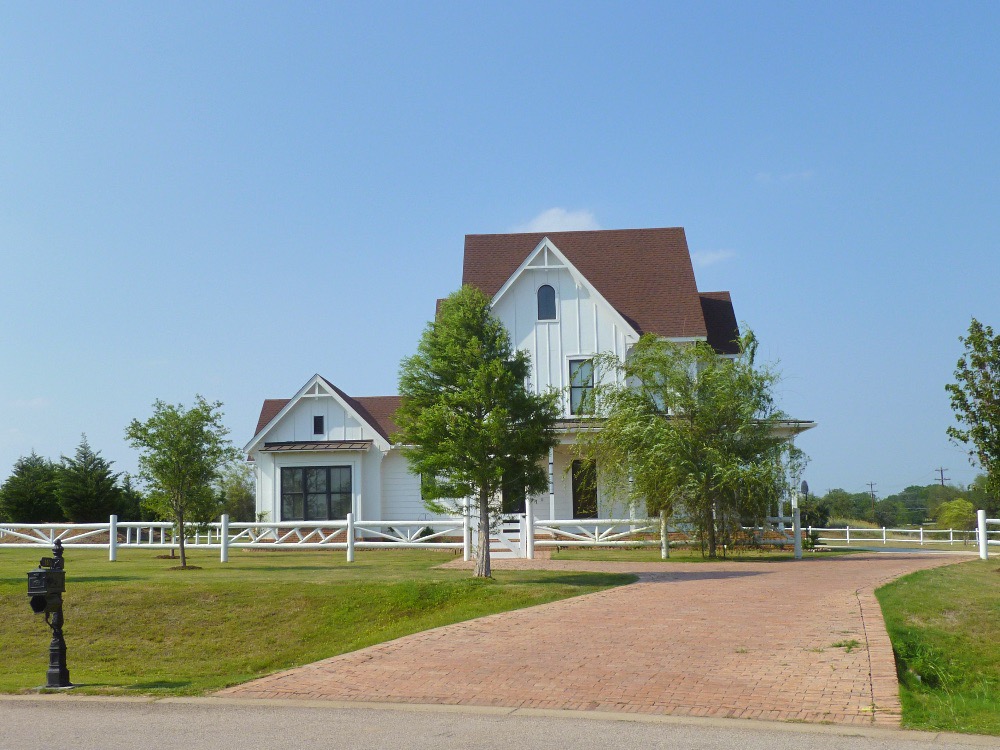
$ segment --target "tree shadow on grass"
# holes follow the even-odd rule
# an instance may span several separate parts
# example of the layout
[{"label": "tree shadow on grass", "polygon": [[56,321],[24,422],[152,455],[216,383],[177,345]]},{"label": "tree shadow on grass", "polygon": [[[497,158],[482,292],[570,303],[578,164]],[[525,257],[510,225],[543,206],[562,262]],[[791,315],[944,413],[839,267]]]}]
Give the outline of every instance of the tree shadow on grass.
[{"label": "tree shadow on grass", "polygon": [[582,572],[555,576],[519,577],[501,582],[514,585],[523,584],[561,585],[579,587],[612,586],[623,585],[633,583],[640,579],[637,575],[630,573],[586,573]]}]

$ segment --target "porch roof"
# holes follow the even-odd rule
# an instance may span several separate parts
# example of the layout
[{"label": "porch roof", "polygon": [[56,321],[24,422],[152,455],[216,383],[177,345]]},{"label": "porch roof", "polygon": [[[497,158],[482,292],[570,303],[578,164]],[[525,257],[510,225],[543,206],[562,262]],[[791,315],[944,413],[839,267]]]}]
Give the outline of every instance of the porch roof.
[{"label": "porch roof", "polygon": [[261,450],[267,452],[291,452],[314,451],[368,451],[373,444],[373,440],[337,440],[335,441],[307,441],[285,442],[266,442]]}]

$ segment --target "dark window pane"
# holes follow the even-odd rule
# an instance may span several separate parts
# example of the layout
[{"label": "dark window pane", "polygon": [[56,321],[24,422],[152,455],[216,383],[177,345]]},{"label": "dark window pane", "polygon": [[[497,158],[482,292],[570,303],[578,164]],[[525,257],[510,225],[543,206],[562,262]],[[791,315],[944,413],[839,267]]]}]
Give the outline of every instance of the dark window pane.
[{"label": "dark window pane", "polygon": [[569,364],[570,396],[570,410],[572,414],[584,414],[593,412],[593,394],[594,378],[593,361],[589,360],[570,360]]},{"label": "dark window pane", "polygon": [[305,470],[306,476],[306,491],[311,492],[327,492],[327,468],[309,468]]},{"label": "dark window pane", "polygon": [[504,514],[521,514],[526,513],[526,492],[524,486],[510,486],[505,483],[501,489],[501,512]]},{"label": "dark window pane", "polygon": [[320,494],[309,494],[306,496],[307,510],[307,516],[308,520],[328,520],[329,513],[328,508],[328,496],[325,492]]},{"label": "dark window pane", "polygon": [[[281,521],[304,520],[301,512],[302,504],[302,494],[283,494],[281,502]],[[297,501],[298,512],[296,512],[296,499]]]},{"label": "dark window pane", "polygon": [[537,292],[537,300],[538,320],[556,320],[556,302],[555,291],[553,287],[549,285],[542,285]]},{"label": "dark window pane", "polygon": [[351,493],[351,467],[333,467],[331,470],[331,483],[330,488],[331,492]]},{"label": "dark window pane", "polygon": [[593,361],[588,359],[586,360],[570,360],[570,382],[572,386],[579,386],[584,387],[588,386],[592,387],[594,383],[593,378]]},{"label": "dark window pane", "polygon": [[330,518],[333,520],[342,520],[346,519],[347,515],[352,510],[351,495],[343,493],[336,493],[331,495],[330,506]]},{"label": "dark window pane", "polygon": [[303,470],[299,468],[281,468],[281,492],[303,492],[302,482]]},{"label": "dark window pane", "polygon": [[325,433],[324,424],[324,416],[313,416],[313,431],[314,435],[320,435]]}]

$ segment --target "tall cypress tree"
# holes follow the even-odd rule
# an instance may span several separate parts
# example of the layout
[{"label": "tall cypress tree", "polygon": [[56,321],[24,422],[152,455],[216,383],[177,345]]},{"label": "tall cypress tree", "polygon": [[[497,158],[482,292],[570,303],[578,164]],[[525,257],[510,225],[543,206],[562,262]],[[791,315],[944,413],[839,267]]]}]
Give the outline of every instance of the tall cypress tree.
[{"label": "tall cypress tree", "polygon": [[29,456],[21,457],[14,465],[12,473],[0,488],[0,518],[15,523],[30,523],[57,522],[65,519],[56,498],[55,487],[56,466],[49,459],[39,456],[33,451]]},{"label": "tall cypress tree", "polygon": [[539,493],[547,489],[548,476],[541,462],[556,442],[557,393],[533,394],[524,385],[531,368],[528,353],[514,349],[501,322],[492,314],[490,301],[480,290],[465,285],[442,302],[436,320],[426,327],[415,355],[402,360],[399,388],[403,404],[394,417],[401,430],[393,439],[407,446],[403,450],[412,472],[421,476],[426,506],[435,511],[464,512],[462,498],[469,498],[478,518],[480,541],[474,576],[490,577],[489,532],[501,513],[503,489],[522,495]]},{"label": "tall cypress tree", "polygon": [[121,504],[121,490],[118,484],[119,473],[112,473],[112,463],[93,450],[84,435],[73,459],[62,456],[62,464],[57,471],[56,492],[59,504],[68,520],[77,523],[106,521],[111,514],[117,513]]}]

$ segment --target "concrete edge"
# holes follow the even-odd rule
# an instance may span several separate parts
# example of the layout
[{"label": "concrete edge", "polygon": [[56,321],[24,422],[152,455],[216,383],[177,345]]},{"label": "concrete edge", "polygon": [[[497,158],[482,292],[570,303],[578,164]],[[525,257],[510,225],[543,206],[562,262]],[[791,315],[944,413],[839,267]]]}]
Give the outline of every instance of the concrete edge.
[{"label": "concrete edge", "polygon": [[891,741],[905,740],[945,746],[964,745],[979,747],[1000,747],[1000,737],[966,734],[790,721],[770,721],[755,719],[716,718],[673,715],[628,714],[612,712],[487,706],[364,702],[320,700],[207,697],[96,696],[62,694],[41,694],[37,695],[0,695],[0,703],[56,702],[63,703],[121,703],[245,707],[304,708],[326,710],[391,711],[417,713],[443,713],[522,718],[547,718],[580,721],[607,721],[670,725],[680,725],[735,730],[751,728],[792,734],[861,737]]}]

